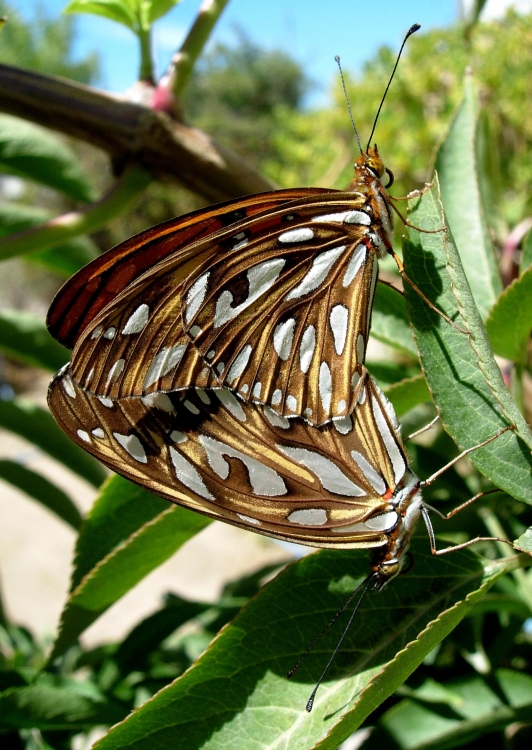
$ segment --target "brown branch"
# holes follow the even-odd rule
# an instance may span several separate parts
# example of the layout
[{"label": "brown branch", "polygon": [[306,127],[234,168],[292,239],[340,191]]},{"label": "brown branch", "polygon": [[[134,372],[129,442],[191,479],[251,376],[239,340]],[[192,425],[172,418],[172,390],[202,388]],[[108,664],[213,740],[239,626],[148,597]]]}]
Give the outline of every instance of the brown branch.
[{"label": "brown branch", "polygon": [[118,170],[133,158],[159,178],[175,180],[211,201],[219,201],[275,188],[272,184],[235,153],[217,144],[203,132],[176,121],[164,113],[111,94],[64,79],[0,64],[0,111],[15,115],[93,144],[107,152]]}]

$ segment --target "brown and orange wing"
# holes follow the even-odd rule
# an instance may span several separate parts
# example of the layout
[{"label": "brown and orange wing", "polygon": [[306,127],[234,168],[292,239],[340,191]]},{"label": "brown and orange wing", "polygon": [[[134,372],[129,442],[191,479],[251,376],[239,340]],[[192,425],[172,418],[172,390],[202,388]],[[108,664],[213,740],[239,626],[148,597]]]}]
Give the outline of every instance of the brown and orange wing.
[{"label": "brown and orange wing", "polygon": [[372,244],[369,215],[358,206],[363,204],[363,196],[333,193],[304,199],[241,221],[168,257],[133,282],[86,327],[75,348],[71,366],[74,378],[92,393],[110,398],[141,396],[151,392],[178,390],[192,386],[232,388],[243,400],[267,404],[281,416],[302,416],[316,426],[351,412],[358,396],[369,329],[372,301],[377,273],[377,248]]},{"label": "brown and orange wing", "polygon": [[272,409],[242,402],[228,388],[210,392],[200,389],[170,394],[155,393],[141,398],[108,400],[85,391],[72,379],[68,366],[53,379],[49,393],[49,406],[60,427],[78,444],[110,468],[160,496],[211,517],[266,535],[312,546],[346,548],[386,545],[387,536],[399,521],[389,501],[408,467],[391,408],[370,377],[365,379],[355,414],[317,429],[302,421],[279,417]]},{"label": "brown and orange wing", "polygon": [[328,191],[324,189],[301,188],[267,192],[229,201],[173,219],[144,231],[111,249],[87,265],[66,282],[57,294],[50,308],[47,321],[50,332],[58,341],[68,348],[73,348],[78,338],[91,321],[129,285],[160,262],[175,254],[186,253],[187,246],[193,244],[218,231],[245,218],[274,209],[287,202],[335,191]]}]

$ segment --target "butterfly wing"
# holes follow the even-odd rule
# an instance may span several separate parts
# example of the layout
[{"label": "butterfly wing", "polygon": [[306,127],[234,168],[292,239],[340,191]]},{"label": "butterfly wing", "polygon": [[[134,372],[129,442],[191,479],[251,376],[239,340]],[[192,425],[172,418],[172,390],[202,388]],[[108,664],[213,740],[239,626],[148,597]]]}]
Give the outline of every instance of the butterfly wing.
[{"label": "butterfly wing", "polygon": [[76,346],[72,362],[74,379],[95,394],[113,398],[145,395],[150,392],[177,390],[195,385],[206,387],[231,387],[242,399],[270,405],[280,416],[303,416],[315,426],[350,412],[358,398],[377,272],[377,248],[373,243],[368,214],[357,207],[364,197],[351,194],[327,193],[293,202],[241,221],[169,256],[130,284],[85,329]]},{"label": "butterfly wing", "polygon": [[111,249],[87,265],[66,282],[57,294],[49,310],[47,323],[51,334],[66,347],[72,349],[80,335],[96,316],[130,284],[161,261],[175,254],[179,254],[190,245],[242,219],[274,208],[286,202],[329,192],[323,189],[302,188],[268,192],[226,202],[182,216],[146,230]]},{"label": "butterfly wing", "polygon": [[351,412],[356,400],[365,354],[377,268],[377,251],[368,235],[369,215],[356,207],[364,201],[351,195],[342,200],[335,196],[326,200],[315,199],[311,205],[285,207],[291,211],[280,226],[272,226],[256,234],[241,227],[235,248],[213,262],[203,265],[186,281],[183,298],[183,326],[196,347],[214,370],[219,383],[236,391],[242,399],[267,404],[282,416],[303,416],[315,426]]},{"label": "butterfly wing", "polygon": [[263,534],[318,547],[372,547],[386,545],[389,532],[399,521],[389,501],[407,466],[400,438],[394,426],[393,411],[370,378],[365,379],[359,406],[353,415],[316,429],[301,420],[280,417],[270,408],[242,402],[228,389],[207,392],[201,388],[173,394],[156,393],[140,398],[108,400],[83,390],[72,378],[68,365],[53,379],[49,393],[49,408],[64,431],[79,445],[126,478],[174,502],[214,518]]}]

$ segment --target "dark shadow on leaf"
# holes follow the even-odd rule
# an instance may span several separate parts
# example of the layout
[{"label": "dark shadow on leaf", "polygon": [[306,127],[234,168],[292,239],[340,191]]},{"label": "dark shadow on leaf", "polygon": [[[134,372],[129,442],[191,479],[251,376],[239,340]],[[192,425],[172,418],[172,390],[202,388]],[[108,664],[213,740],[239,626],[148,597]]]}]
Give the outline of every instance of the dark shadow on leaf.
[{"label": "dark shadow on leaf", "polygon": [[[165,744],[179,731],[187,736],[187,747],[200,748],[226,724],[236,720],[252,699],[260,701],[261,686],[272,673],[284,681],[286,673],[344,603],[348,589],[368,573],[368,556],[361,552],[323,550],[287,567],[242,610],[228,628],[212,643],[195,667],[137,712],[137,731],[143,722],[153,722],[161,728],[151,733],[151,741]],[[352,685],[353,692],[346,702],[345,683],[342,692],[331,692],[325,721],[348,710],[374,676],[383,677],[382,669],[434,619],[481,584],[483,568],[479,558],[469,551],[438,559],[431,556],[427,539],[424,535],[414,540],[412,548],[417,564],[411,573],[397,579],[381,592],[370,591],[363,602],[353,625],[325,682],[326,686],[357,676]],[[350,615],[346,610],[337,623],[318,644],[286,687],[285,702],[287,706],[301,703],[302,715],[308,698]],[[223,706],[216,696],[224,695]]]}]

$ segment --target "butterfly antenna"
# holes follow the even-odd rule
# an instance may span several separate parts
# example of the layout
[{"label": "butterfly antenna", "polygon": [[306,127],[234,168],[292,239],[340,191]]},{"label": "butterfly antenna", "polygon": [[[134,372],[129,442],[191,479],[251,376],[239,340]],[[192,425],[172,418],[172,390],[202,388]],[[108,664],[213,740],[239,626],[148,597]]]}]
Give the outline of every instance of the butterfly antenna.
[{"label": "butterfly antenna", "polygon": [[[375,573],[369,576],[365,580],[351,596],[348,601],[351,601],[354,596],[362,586],[364,586],[363,590],[351,614],[348,622],[328,662],[316,684],[306,704],[306,711],[310,713],[313,707],[315,698],[317,691],[325,677],[337,654],[350,628],[358,610],[368,590],[371,580],[375,577]],[[342,608],[345,609],[348,603]]]},{"label": "butterfly antenna", "polygon": [[370,136],[367,143],[366,152],[367,153],[375,131],[376,126],[383,104],[397,68],[403,49],[409,37],[421,28],[420,24],[415,23],[408,31],[403,41],[400,49],[391,75],[383,95],[375,118]]},{"label": "butterfly antenna", "polygon": [[359,585],[350,595],[346,601],[330,622],[328,624],[304,652],[295,665],[287,674],[287,679],[291,679],[298,669],[300,665],[317,644],[330,629],[336,621],[349,605],[360,589],[370,582],[370,579],[374,577],[374,574],[371,574],[363,580]]},{"label": "butterfly antenna", "polygon": [[361,154],[363,153],[359,136],[358,132],[355,125],[351,107],[346,88],[343,72],[341,66],[340,57],[335,55],[335,60],[338,66],[340,74],[343,90],[346,101],[349,114],[352,126],[355,134],[359,149]]}]

